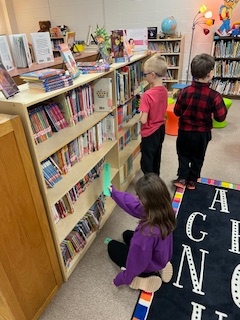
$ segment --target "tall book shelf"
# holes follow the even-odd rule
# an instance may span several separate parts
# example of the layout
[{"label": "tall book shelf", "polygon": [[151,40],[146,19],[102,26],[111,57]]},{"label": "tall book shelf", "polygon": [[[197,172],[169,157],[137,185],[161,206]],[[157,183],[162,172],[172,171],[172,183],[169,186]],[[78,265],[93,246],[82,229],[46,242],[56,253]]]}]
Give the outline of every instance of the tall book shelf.
[{"label": "tall book shelf", "polygon": [[[119,190],[125,190],[140,167],[139,155],[140,147],[139,115],[137,111],[137,101],[136,97],[139,92],[145,90],[148,84],[142,77],[142,65],[149,55],[136,55],[128,62],[112,64],[108,72],[81,75],[75,79],[72,86],[46,93],[36,90],[29,90],[27,84],[19,85],[20,93],[7,100],[0,96],[0,113],[17,115],[21,117],[45,206],[64,280],[67,280],[78,263],[85,254],[115,207],[115,203],[111,198],[103,196],[103,166],[106,161],[111,167],[111,181]],[[94,101],[94,84],[103,78],[108,78],[112,85],[109,89],[108,95],[112,97],[112,105],[105,110],[90,112],[87,116],[61,130],[52,133],[45,141],[39,142],[39,133],[33,134],[33,130],[30,116],[36,108],[53,102],[64,108],[68,100],[69,92],[78,91],[85,89],[90,90],[85,98],[89,103]],[[51,187],[47,186],[43,171],[43,163],[51,158],[56,160],[55,156],[60,154],[63,156],[62,149],[65,156],[75,160],[57,182]],[[79,150],[81,146],[85,155],[76,161],[76,154],[70,153],[77,140]],[[65,205],[66,212],[64,216],[59,215],[59,209],[62,214]],[[64,166],[68,164],[65,157]],[[80,147],[79,139],[83,143]]]},{"label": "tall book shelf", "polygon": [[240,37],[220,36],[215,34],[213,41],[211,54],[215,59],[214,77],[211,83],[211,87],[219,92],[224,96],[229,98],[240,99]]},{"label": "tall book shelf", "polygon": [[180,82],[182,74],[183,51],[184,49],[184,36],[176,38],[169,38],[159,39],[159,35],[157,35],[157,39],[148,39],[148,49],[154,52],[161,53],[166,59],[168,66],[167,73],[165,78],[163,82],[165,85],[168,91],[172,91],[172,85]]}]

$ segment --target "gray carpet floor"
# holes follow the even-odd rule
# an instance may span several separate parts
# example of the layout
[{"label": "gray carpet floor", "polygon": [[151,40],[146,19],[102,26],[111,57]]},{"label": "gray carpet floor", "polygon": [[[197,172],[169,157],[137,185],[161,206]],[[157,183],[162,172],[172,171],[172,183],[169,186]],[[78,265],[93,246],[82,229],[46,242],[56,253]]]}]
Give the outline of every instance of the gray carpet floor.
[{"label": "gray carpet floor", "polygon": [[[111,283],[113,279],[119,270],[111,261],[107,254],[107,246],[104,242],[106,237],[114,239],[121,240],[121,235],[124,230],[129,229],[134,229],[137,223],[136,219],[129,216],[120,209],[116,207],[96,239],[84,257],[80,262],[72,274],[68,281],[64,283],[40,318],[42,320],[73,320],[77,319],[82,320],[130,320],[139,292],[128,287],[124,286],[117,288]],[[228,125],[224,128],[212,130],[212,140],[209,144],[204,164],[202,170],[202,177],[210,178],[240,184],[240,100],[233,100],[233,103],[228,113],[227,120]],[[176,178],[177,166],[178,165],[175,145],[177,137],[166,135],[163,148],[161,166],[161,177],[166,183],[172,195],[176,189],[172,187],[171,180]],[[129,192],[134,192],[134,181],[140,177],[140,172],[134,179],[128,189]]]}]

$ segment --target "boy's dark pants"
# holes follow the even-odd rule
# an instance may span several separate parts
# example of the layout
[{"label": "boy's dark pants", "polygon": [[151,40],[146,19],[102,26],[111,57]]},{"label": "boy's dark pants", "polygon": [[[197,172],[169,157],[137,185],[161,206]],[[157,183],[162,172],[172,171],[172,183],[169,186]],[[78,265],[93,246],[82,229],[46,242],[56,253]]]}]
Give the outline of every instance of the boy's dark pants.
[{"label": "boy's dark pants", "polygon": [[161,125],[159,129],[154,132],[154,133],[147,137],[142,137],[141,146],[141,152],[142,154],[140,163],[141,165],[141,170],[142,170],[144,174],[152,172],[157,173],[155,174],[160,175],[160,167],[161,157],[162,145],[164,140],[165,134],[165,124]]},{"label": "boy's dark pants", "polygon": [[200,176],[201,170],[204,160],[206,151],[208,144],[211,139],[211,132],[198,132],[178,130],[178,135],[176,144],[179,164],[178,173],[179,178],[182,178],[191,181],[196,181]]}]

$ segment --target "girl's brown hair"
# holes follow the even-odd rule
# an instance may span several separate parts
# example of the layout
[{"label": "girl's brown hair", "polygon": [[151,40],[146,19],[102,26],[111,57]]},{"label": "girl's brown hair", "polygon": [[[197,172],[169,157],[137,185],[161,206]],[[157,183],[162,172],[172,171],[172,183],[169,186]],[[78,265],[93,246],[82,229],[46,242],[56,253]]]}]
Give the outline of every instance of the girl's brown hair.
[{"label": "girl's brown hair", "polygon": [[171,197],[166,185],[162,179],[158,175],[154,173],[147,173],[137,181],[135,188],[137,194],[142,204],[144,211],[147,215],[140,219],[141,226],[142,231],[145,226],[151,227],[150,228],[151,233],[153,233],[153,228],[158,227],[161,231],[162,240],[164,239],[175,229],[176,225],[176,221],[174,211],[173,212]]}]

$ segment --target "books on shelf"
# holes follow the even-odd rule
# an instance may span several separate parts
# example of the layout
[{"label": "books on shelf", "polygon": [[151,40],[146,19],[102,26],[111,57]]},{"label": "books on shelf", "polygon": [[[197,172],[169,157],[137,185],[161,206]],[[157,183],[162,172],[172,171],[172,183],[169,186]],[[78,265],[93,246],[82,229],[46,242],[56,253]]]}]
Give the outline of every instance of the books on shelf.
[{"label": "books on shelf", "polygon": [[2,62],[7,71],[14,69],[14,65],[12,57],[8,43],[7,38],[5,35],[0,35],[0,59]]},{"label": "books on shelf", "polygon": [[26,34],[13,34],[8,36],[11,44],[13,54],[15,65],[16,67],[21,68],[26,68],[31,66],[32,64],[32,60],[30,52],[27,38]]},{"label": "books on shelf", "polygon": [[19,92],[19,90],[15,82],[9,74],[5,67],[4,66],[1,60],[0,61],[0,89],[6,98],[8,98],[14,95]]},{"label": "books on shelf", "polygon": [[59,49],[64,62],[65,63],[71,77],[74,78],[78,77],[80,74],[80,72],[78,68],[75,60],[70,49],[69,48],[67,43],[63,43],[58,45],[58,49]]},{"label": "books on shelf", "polygon": [[55,90],[62,88],[71,86],[73,83],[73,79],[68,75],[64,75],[62,76],[58,76],[51,78],[43,80],[45,81],[38,80],[40,81],[29,81],[28,79],[28,84],[30,89],[38,89],[43,90],[46,92],[52,91]]},{"label": "books on shelf", "polygon": [[94,93],[94,110],[97,111],[111,111],[112,109],[112,78],[101,78],[94,82],[94,89],[93,87]]},{"label": "books on shelf", "polygon": [[107,63],[98,61],[93,61],[91,62],[77,62],[77,65],[80,71],[80,73],[84,74],[93,73],[104,72],[109,71],[110,67],[111,66]]},{"label": "books on shelf", "polygon": [[47,92],[51,91],[70,86],[74,83],[70,75],[65,74],[65,70],[61,69],[54,69],[48,68],[43,70],[39,70],[27,73],[21,75],[20,78],[27,82],[28,82],[30,90],[31,89],[38,89],[43,90]]},{"label": "books on shelf", "polygon": [[38,32],[36,33],[30,33],[35,59],[37,63],[46,63],[54,61],[52,46],[50,38],[49,32]]},{"label": "books on shelf", "polygon": [[33,71],[26,73],[21,74],[20,77],[21,79],[26,80],[44,80],[48,78],[52,78],[52,77],[65,75],[65,70],[63,69],[59,69],[47,68],[45,69]]}]

